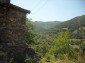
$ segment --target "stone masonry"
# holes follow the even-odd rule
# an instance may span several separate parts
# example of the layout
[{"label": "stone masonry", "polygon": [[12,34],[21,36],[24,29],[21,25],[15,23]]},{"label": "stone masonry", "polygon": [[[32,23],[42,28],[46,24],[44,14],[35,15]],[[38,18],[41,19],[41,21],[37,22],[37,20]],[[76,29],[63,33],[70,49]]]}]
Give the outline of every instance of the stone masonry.
[{"label": "stone masonry", "polygon": [[0,0],[0,63],[9,63],[13,61],[15,61],[12,63],[16,63],[14,62],[19,63],[20,63],[19,60],[22,60],[18,58],[18,56],[22,56],[23,55],[23,51],[25,51],[25,45],[26,47],[24,37],[26,29],[25,30],[26,18],[26,14],[31,12],[28,10],[23,9],[14,5],[10,3],[10,0]]}]

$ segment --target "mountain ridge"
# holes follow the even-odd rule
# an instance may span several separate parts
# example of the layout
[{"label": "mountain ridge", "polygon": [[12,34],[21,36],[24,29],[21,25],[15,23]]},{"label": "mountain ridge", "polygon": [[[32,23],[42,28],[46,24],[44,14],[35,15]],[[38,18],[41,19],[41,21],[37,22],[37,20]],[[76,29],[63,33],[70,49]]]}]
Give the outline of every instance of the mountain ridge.
[{"label": "mountain ridge", "polygon": [[50,22],[52,21],[48,22],[34,21],[36,22],[32,22],[33,26],[34,26],[34,30],[32,31],[37,32],[43,32],[49,29],[54,27],[56,25],[62,23],[58,21],[54,21]]}]

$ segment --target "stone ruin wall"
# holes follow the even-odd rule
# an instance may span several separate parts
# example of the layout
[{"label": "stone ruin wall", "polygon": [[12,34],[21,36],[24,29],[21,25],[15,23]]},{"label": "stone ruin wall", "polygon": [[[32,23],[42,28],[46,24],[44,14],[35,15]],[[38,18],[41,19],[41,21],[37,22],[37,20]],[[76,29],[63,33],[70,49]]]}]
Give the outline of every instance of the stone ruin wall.
[{"label": "stone ruin wall", "polygon": [[10,0],[0,0],[0,2],[5,3],[10,3]]},{"label": "stone ruin wall", "polygon": [[[18,9],[9,8],[2,6],[0,6],[0,55],[1,53],[0,57],[4,56],[4,57],[8,54],[10,54],[10,58],[13,54],[17,55],[15,54],[19,53],[23,54],[24,49],[25,50],[24,46],[25,46],[24,36],[25,30],[26,13],[22,11],[16,10]],[[1,60],[6,60],[4,59],[0,59]],[[18,53],[15,52],[16,50],[17,52]]]}]

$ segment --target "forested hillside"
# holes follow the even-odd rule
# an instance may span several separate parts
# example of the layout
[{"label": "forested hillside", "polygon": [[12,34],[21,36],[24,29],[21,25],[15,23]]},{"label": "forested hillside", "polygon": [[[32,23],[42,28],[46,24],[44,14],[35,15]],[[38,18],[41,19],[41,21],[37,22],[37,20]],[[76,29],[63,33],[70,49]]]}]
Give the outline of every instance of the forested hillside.
[{"label": "forested hillside", "polygon": [[[67,21],[61,23],[55,26],[54,28],[50,29],[51,32],[55,34],[61,31],[65,31],[65,30],[70,32],[71,37],[69,38],[85,38],[85,33],[84,35],[85,29],[85,15],[81,16],[79,16]],[[49,31],[48,30],[48,32],[49,32]]]},{"label": "forested hillside", "polygon": [[[37,27],[34,26],[35,30],[36,29],[35,36],[33,40],[34,40],[36,45],[32,46],[34,49],[42,58],[40,61],[40,63],[51,62],[51,63],[56,62],[56,63],[58,62],[54,59],[56,59],[62,63],[63,63],[62,61],[62,59],[64,62],[64,63],[66,63],[67,60],[67,63],[76,63],[80,62],[81,63],[85,62],[84,59],[85,59],[84,57],[82,58],[80,58],[82,55],[84,56],[85,50],[84,52],[85,46],[84,48],[85,44],[85,15],[81,16],[79,16],[67,21],[63,22],[35,22],[33,25],[35,24]],[[36,28],[40,28],[41,29],[38,29]],[[38,32],[42,32],[43,33],[40,33]],[[65,60],[63,60],[63,59],[65,58]],[[80,59],[78,59],[79,57]],[[42,30],[43,28],[43,31]]]},{"label": "forested hillside", "polygon": [[[37,57],[27,57],[27,62],[34,62],[36,61],[37,63],[41,62],[39,63],[48,63],[48,62],[52,63],[56,63],[60,62],[61,63],[85,63],[85,15],[81,16],[79,16],[67,21],[63,22],[56,22],[58,21],[52,22],[32,22],[27,19],[27,23],[26,27],[28,30],[28,32],[26,34],[26,42],[30,48],[32,48],[35,52],[37,54],[33,55]],[[41,32],[43,33],[40,33]]]},{"label": "forested hillside", "polygon": [[37,32],[44,32],[51,28],[54,28],[54,26],[61,23],[62,22],[56,21],[46,22],[34,21],[36,22],[32,22],[33,26],[34,26],[34,30],[32,31]]},{"label": "forested hillside", "polygon": [[55,26],[53,29],[55,28],[54,32],[55,31],[60,30],[66,28],[70,30],[74,30],[79,28],[80,27],[84,27],[85,25],[85,15],[81,16],[79,16],[69,20],[61,23],[60,24]]}]

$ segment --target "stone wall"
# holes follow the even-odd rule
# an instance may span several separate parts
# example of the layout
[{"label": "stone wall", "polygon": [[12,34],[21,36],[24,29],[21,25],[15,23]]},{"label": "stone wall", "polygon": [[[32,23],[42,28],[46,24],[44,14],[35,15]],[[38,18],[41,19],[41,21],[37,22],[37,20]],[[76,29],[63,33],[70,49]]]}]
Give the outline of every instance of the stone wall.
[{"label": "stone wall", "polygon": [[10,3],[10,0],[0,0],[0,2],[5,3]]},{"label": "stone wall", "polygon": [[[25,44],[24,37],[26,29],[25,31],[25,29],[26,13],[22,11],[12,8],[4,7],[5,6],[0,6],[0,59],[1,57],[0,62],[4,63],[2,62],[7,62],[8,60],[8,63],[12,60],[15,61],[16,59],[16,63],[19,63],[20,59],[17,57],[22,56],[23,56],[25,49]],[[8,59],[12,58],[11,59],[11,60]]]}]

